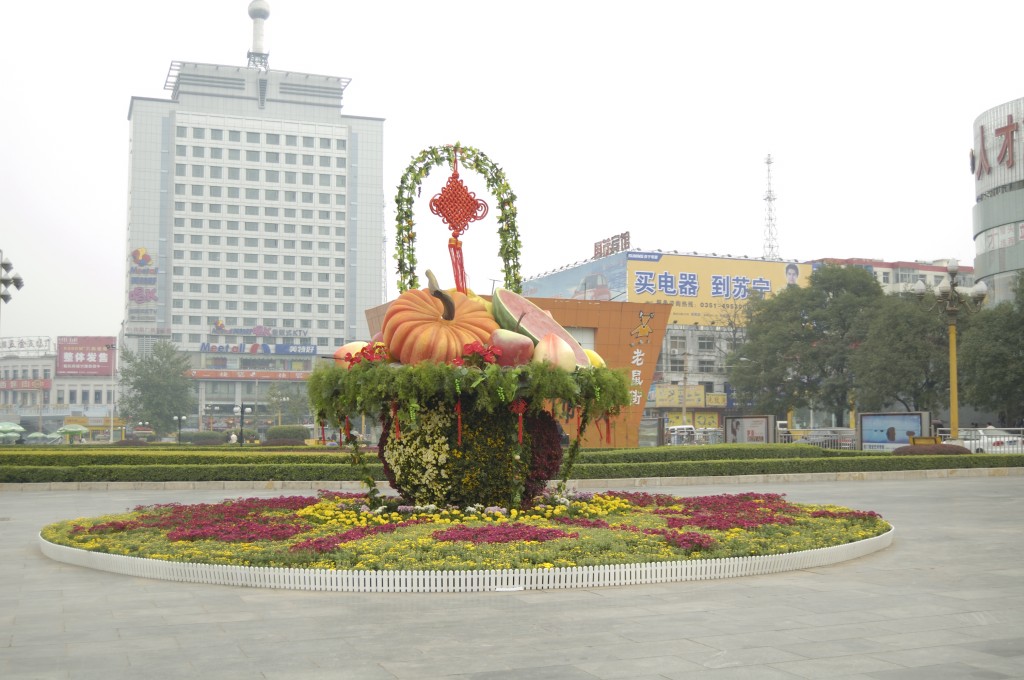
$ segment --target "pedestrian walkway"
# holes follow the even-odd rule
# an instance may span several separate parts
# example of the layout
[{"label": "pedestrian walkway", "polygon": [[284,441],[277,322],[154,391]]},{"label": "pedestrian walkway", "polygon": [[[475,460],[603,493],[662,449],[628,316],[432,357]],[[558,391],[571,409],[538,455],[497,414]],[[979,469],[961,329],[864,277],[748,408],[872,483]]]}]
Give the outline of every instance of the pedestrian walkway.
[{"label": "pedestrian walkway", "polygon": [[0,492],[0,678],[146,678],[429,680],[656,680],[765,680],[811,678],[942,680],[1024,678],[1024,476],[955,477],[922,479],[664,486],[648,490],[689,496],[748,491],[785,493],[793,502],[830,503],[879,512],[897,527],[892,547],[857,560],[823,568],[748,578],[613,588],[456,594],[356,594],[254,589],[148,580],[66,565],[43,557],[37,546],[37,531],[50,521],[122,511],[139,504],[216,501],[227,497],[280,495],[282,491],[168,490],[33,490]]}]

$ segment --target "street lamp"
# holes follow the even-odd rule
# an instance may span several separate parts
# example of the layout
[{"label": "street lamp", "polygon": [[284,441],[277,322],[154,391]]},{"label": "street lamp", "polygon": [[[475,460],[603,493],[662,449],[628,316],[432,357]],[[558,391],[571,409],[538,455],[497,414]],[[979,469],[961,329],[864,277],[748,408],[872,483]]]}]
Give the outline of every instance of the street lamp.
[{"label": "street lamp", "polygon": [[[12,273],[13,265],[11,261],[3,255],[2,249],[0,249],[0,299],[5,304],[11,302],[12,296],[9,288],[12,284],[15,289],[20,290],[24,287],[24,279],[17,273]],[[0,305],[1,310],[3,305]]]},{"label": "street lamp", "polygon": [[278,401],[278,420],[277,425],[280,426],[282,425],[282,410],[285,406],[290,400],[290,396],[282,396]]},{"label": "street lamp", "polygon": [[[958,411],[956,329],[957,315],[961,309],[971,312],[977,311],[981,306],[987,294],[987,285],[980,281],[969,289],[957,288],[957,275],[960,268],[956,259],[950,259],[947,266],[948,281],[944,280],[934,291],[936,301],[927,308],[930,310],[937,309],[947,320],[949,344],[950,420],[950,440],[958,440]],[[923,280],[918,280],[913,291],[919,301],[923,301],[926,290]]]},{"label": "street lamp", "polygon": [[186,420],[188,416],[182,415],[180,416],[176,415],[173,418],[177,425],[178,434],[177,437],[177,442],[180,447],[181,441],[181,431],[182,425]]},{"label": "street lamp", "polygon": [[212,432],[214,429],[214,421],[215,415],[219,414],[220,408],[221,407],[208,404],[205,407],[205,411],[208,418],[208,429]]},{"label": "street lamp", "polygon": [[244,425],[245,415],[252,412],[251,408],[245,406],[244,401],[240,406],[236,405],[233,409],[234,414],[240,418],[240,429],[239,446],[242,446],[244,442]]},{"label": "street lamp", "polygon": [[109,405],[110,416],[109,427],[109,439],[112,444],[114,441],[114,421],[116,393],[116,370],[117,344],[107,344],[106,349],[113,352],[114,359],[114,363],[111,369],[111,391]]}]

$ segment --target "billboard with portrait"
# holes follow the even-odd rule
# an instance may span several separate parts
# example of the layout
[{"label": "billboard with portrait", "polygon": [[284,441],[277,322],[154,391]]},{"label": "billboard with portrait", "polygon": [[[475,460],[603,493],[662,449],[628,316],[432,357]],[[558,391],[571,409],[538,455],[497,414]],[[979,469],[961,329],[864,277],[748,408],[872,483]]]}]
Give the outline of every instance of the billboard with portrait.
[{"label": "billboard with portrait", "polygon": [[725,443],[775,443],[775,415],[761,415],[759,416],[725,416],[724,425]]},{"label": "billboard with portrait", "polygon": [[629,301],[652,302],[671,305],[670,324],[729,326],[744,325],[742,311],[747,301],[753,297],[773,295],[791,285],[806,286],[811,272],[811,265],[794,262],[634,251],[628,253],[626,278]]},{"label": "billboard with portrait", "polygon": [[911,437],[926,436],[930,434],[930,412],[893,412],[891,413],[858,413],[858,449],[866,451],[875,450],[891,450],[911,444]]}]

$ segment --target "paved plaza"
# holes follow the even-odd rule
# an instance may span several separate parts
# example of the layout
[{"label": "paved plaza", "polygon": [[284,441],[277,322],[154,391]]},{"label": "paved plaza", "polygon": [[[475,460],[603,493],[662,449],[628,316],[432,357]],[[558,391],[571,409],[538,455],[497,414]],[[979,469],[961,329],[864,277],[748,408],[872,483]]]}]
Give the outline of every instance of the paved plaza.
[{"label": "paved plaza", "polygon": [[843,678],[850,680],[951,680],[1024,678],[1024,476],[955,477],[930,479],[723,484],[650,488],[683,496],[751,491],[784,493],[794,502],[828,502],[880,513],[897,527],[893,546],[863,558],[827,567],[758,577],[613,588],[459,594],[360,594],[268,590],[147,580],[66,565],[43,557],[37,545],[38,529],[54,520],[123,511],[139,504],[213,501],[231,497],[281,495],[283,491],[141,490],[0,490],[0,678],[144,678],[423,680],[684,680]]}]

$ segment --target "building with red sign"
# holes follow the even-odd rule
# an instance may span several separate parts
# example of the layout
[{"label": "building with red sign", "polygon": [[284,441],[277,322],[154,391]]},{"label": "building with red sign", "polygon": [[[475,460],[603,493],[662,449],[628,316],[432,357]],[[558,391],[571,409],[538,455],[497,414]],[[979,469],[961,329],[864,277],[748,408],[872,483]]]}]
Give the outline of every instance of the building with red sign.
[{"label": "building with red sign", "polygon": [[971,166],[975,187],[975,204],[973,208],[973,226],[976,278],[988,287],[987,305],[1014,300],[1014,290],[1018,273],[1024,270],[1024,143],[1020,123],[1024,118],[1024,98],[999,105],[981,114],[973,123],[974,146],[971,152]]}]

